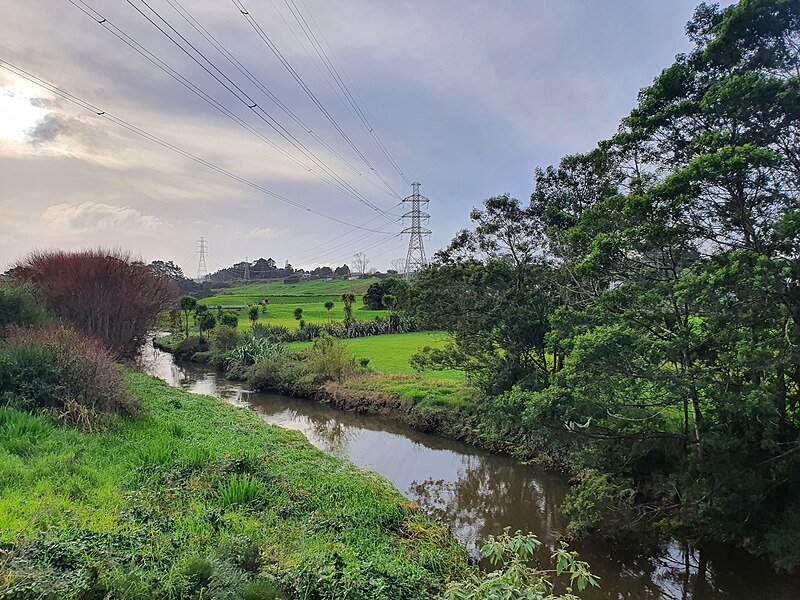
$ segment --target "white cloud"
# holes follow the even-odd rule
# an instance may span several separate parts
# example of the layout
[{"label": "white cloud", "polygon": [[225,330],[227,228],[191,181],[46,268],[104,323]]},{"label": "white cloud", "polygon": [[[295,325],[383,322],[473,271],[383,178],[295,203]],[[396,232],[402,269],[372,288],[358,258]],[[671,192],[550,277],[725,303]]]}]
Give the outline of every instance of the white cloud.
[{"label": "white cloud", "polygon": [[113,206],[108,204],[86,201],[80,204],[74,204],[62,203],[50,206],[42,213],[42,219],[52,226],[69,232],[84,233],[112,228],[125,228],[129,233],[150,232],[160,228],[163,224],[160,219],[152,215],[147,215],[129,206]]},{"label": "white cloud", "polygon": [[248,239],[264,240],[275,239],[283,236],[289,231],[285,228],[254,228],[244,236]]}]

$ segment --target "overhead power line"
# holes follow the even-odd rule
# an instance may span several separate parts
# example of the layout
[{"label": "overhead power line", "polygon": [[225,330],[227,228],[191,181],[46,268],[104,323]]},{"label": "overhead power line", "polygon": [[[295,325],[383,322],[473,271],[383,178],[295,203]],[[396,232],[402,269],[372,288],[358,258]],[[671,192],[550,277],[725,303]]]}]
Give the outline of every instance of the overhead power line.
[{"label": "overhead power line", "polygon": [[399,196],[384,177],[371,163],[364,154],[347,134],[298,73],[254,17],[247,9],[242,0],[231,0],[251,27],[298,84],[309,98],[358,156],[379,179],[391,188],[393,192]]},{"label": "overhead power line", "polygon": [[282,138],[323,171],[357,200],[378,213],[385,212],[360,193],[299,140],[253,99],[251,95],[229,77],[212,61],[145,0],[138,0],[152,15],[148,14],[132,0],[126,0],[128,4],[226,90],[277,133]]},{"label": "overhead power line", "polygon": [[116,116],[54,85],[7,61],[0,59],[0,67],[11,73],[52,93],[83,109],[88,111],[158,145],[184,157],[213,171],[278,200],[300,209],[306,212],[346,226],[350,228],[377,233],[386,233],[379,230],[357,225],[347,221],[312,208],[267,188],[188,151]]},{"label": "overhead power line", "polygon": [[[392,166],[407,184],[411,183],[383,142],[378,133],[369,120],[364,110],[360,105],[356,96],[347,84],[339,70],[328,55],[306,19],[294,0],[284,0],[284,2],[307,39],[329,73],[352,111],[363,127]],[[333,48],[327,42],[322,31],[313,19],[313,13],[306,8],[312,21],[319,31],[334,58],[336,58]]]},{"label": "overhead power line", "polygon": [[389,188],[374,181],[365,175],[362,170],[357,168],[345,157],[331,146],[308,125],[287,105],[262,83],[260,79],[239,60],[206,28],[194,17],[190,11],[183,6],[179,0],[165,0],[190,26],[210,44],[232,65],[246,78],[271,100],[275,105],[295,123],[305,131],[316,141],[335,156],[344,164],[368,183],[398,199],[403,199]]}]

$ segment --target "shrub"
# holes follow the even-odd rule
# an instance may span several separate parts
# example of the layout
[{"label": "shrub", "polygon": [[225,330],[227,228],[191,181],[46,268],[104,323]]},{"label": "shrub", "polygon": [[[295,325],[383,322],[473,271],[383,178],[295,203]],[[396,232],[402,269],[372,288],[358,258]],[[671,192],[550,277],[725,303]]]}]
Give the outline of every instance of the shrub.
[{"label": "shrub", "polygon": [[334,380],[341,382],[349,376],[355,373],[355,361],[349,350],[344,344],[329,336],[325,335],[316,339],[313,346],[303,353],[310,374],[318,381]]},{"label": "shrub", "polygon": [[277,391],[295,393],[303,393],[301,387],[307,374],[307,369],[300,357],[293,353],[287,352],[273,356],[268,360],[264,360],[252,366],[247,370],[246,379],[250,388],[256,391]]},{"label": "shrub", "polygon": [[37,297],[36,288],[28,283],[17,283],[13,281],[0,281],[0,337],[8,325],[29,326],[43,324],[49,320],[49,316]]},{"label": "shrub", "polygon": [[180,360],[190,360],[195,354],[208,351],[208,342],[203,338],[195,336],[191,336],[182,341],[177,347],[174,352],[175,357]]},{"label": "shrub", "polygon": [[58,251],[34,253],[12,269],[12,275],[16,280],[29,282],[35,285],[45,306],[56,315],[76,328],[99,339],[119,358],[134,359],[146,339],[146,335],[160,312],[168,308],[175,299],[176,291],[173,283],[165,277],[156,275],[142,263],[132,260],[124,253],[96,250],[71,253]]},{"label": "shrub", "polygon": [[65,326],[56,326],[47,328],[29,329],[11,328],[6,340],[0,347],[0,388],[4,391],[3,402],[28,411],[43,410],[55,413],[60,419],[88,430],[95,429],[103,416],[112,413],[131,415],[138,413],[139,405],[128,393],[123,378],[110,353],[100,342]]},{"label": "shrub", "polygon": [[266,338],[262,338],[251,335],[247,337],[228,353],[227,362],[228,366],[233,366],[244,367],[252,365],[285,352],[285,348],[279,343],[273,342]]},{"label": "shrub", "polygon": [[235,326],[226,325],[222,324],[215,327],[208,335],[208,343],[211,350],[216,353],[222,353],[227,352],[235,347],[239,341],[239,337]]},{"label": "shrub", "polygon": [[[575,588],[580,592],[590,586],[599,587],[598,578],[590,573],[588,564],[579,560],[576,552],[569,552],[565,543],[553,552],[554,569],[540,569],[536,559],[536,552],[542,544],[534,535],[518,531],[512,536],[507,528],[502,535],[490,538],[481,550],[482,557],[488,560],[495,568],[486,574],[476,575],[469,579],[451,583],[444,594],[444,600],[490,600],[502,598],[521,598],[559,600],[578,600],[572,593]],[[563,595],[554,593],[560,588],[565,591]]]},{"label": "shrub", "polygon": [[238,325],[238,319],[237,315],[231,312],[222,312],[218,320],[219,324],[229,327],[236,328]]}]

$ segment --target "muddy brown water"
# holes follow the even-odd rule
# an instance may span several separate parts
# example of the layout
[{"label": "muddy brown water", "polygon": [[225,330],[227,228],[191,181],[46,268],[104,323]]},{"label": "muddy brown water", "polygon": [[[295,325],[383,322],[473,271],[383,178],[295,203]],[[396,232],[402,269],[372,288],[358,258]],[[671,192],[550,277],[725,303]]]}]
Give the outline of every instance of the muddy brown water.
[{"label": "muddy brown water", "polygon": [[[195,393],[213,396],[235,405],[250,408],[268,423],[302,432],[312,444],[324,451],[387,477],[398,490],[447,527],[472,556],[476,556],[481,544],[491,535],[499,533],[506,527],[533,532],[551,548],[566,522],[559,509],[569,486],[564,478],[502,455],[489,453],[463,443],[420,432],[387,418],[347,413],[316,402],[277,394],[249,392],[240,384],[228,381],[211,369],[190,363],[176,364],[171,355],[148,346],[143,356],[146,370],[171,385]],[[607,547],[584,542],[575,547],[601,579],[601,589],[583,593],[585,600],[637,599],[724,600],[800,600],[799,578],[774,574],[766,564],[729,545],[709,545],[698,548],[674,541],[647,548]]]}]

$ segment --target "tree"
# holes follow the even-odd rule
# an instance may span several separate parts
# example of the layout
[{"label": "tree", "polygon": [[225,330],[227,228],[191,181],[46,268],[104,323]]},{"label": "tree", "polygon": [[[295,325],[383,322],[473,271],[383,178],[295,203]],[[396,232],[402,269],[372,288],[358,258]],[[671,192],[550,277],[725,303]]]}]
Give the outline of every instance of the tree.
[{"label": "tree", "polygon": [[258,306],[253,305],[255,306],[251,306],[248,312],[248,317],[251,323],[251,325],[254,329],[259,317],[259,310]]},{"label": "tree", "polygon": [[142,263],[121,252],[98,250],[76,252],[53,251],[32,253],[10,271],[14,279],[31,283],[36,287],[41,302],[57,317],[81,331],[99,339],[120,359],[134,360],[155,324],[158,315],[173,303],[177,295],[177,290],[173,282],[166,278],[155,274]]},{"label": "tree", "polygon": [[197,320],[200,336],[203,337],[203,333],[210,330],[214,328],[217,322],[216,317],[208,311],[204,311],[206,312],[199,313]]},{"label": "tree", "polygon": [[334,270],[334,274],[337,276],[347,277],[346,276],[350,275],[350,270],[349,265],[345,264],[339,267],[338,267]]},{"label": "tree", "polygon": [[[503,393],[516,385],[532,389],[541,389],[547,386],[557,364],[547,357],[547,343],[555,300],[552,265],[541,255],[542,229],[534,213],[507,195],[486,199],[483,210],[473,209],[471,216],[476,228],[459,232],[447,249],[436,253],[432,267],[419,274],[412,287],[406,309],[428,328],[445,330],[455,335],[457,353],[443,361],[440,367],[453,366],[452,358],[458,358],[470,377],[489,394]],[[436,367],[435,359],[446,358],[440,353],[427,352],[426,360],[417,363]]]},{"label": "tree", "polygon": [[393,277],[386,277],[370,285],[363,297],[364,305],[371,310],[384,310],[387,308],[383,301],[383,297],[387,294],[393,295],[400,305],[407,294],[408,284],[406,281]]},{"label": "tree", "polygon": [[369,262],[370,262],[366,255],[362,252],[358,252],[353,256],[353,260],[355,272],[359,274],[366,274]]},{"label": "tree", "polygon": [[388,328],[388,332],[391,333],[395,330],[395,316],[393,313],[394,308],[396,307],[397,301],[397,297],[392,294],[385,294],[382,299],[382,303],[386,308],[389,312]]},{"label": "tree", "polygon": [[300,307],[296,307],[294,310],[294,318],[299,321],[303,318],[303,309]]},{"label": "tree", "polygon": [[329,315],[329,320],[330,322],[332,318],[331,316],[331,312],[334,307],[334,302],[333,302],[329,300],[324,303],[324,306],[327,311]]},{"label": "tree", "polygon": [[12,280],[6,281],[0,279],[0,339],[4,335],[4,331],[9,324],[24,327],[46,324],[51,318],[37,297],[36,287],[28,283],[19,284]]},{"label": "tree", "polygon": [[218,316],[217,320],[220,325],[227,327],[233,328],[235,329],[238,325],[238,319],[237,315],[229,311],[227,312],[223,312]]},{"label": "tree", "polygon": [[189,338],[189,316],[198,306],[196,299],[190,296],[182,296],[179,301],[179,307],[183,314],[183,318],[185,327],[185,337]]},{"label": "tree", "polygon": [[355,302],[355,295],[349,291],[342,294],[341,298],[344,305],[344,326],[347,332],[348,337],[350,336],[350,332],[354,321],[353,316],[352,307]]},{"label": "tree", "polygon": [[178,283],[185,279],[184,273],[181,268],[172,261],[167,261],[155,260],[148,264],[148,269],[157,276],[166,278],[176,283]]}]

